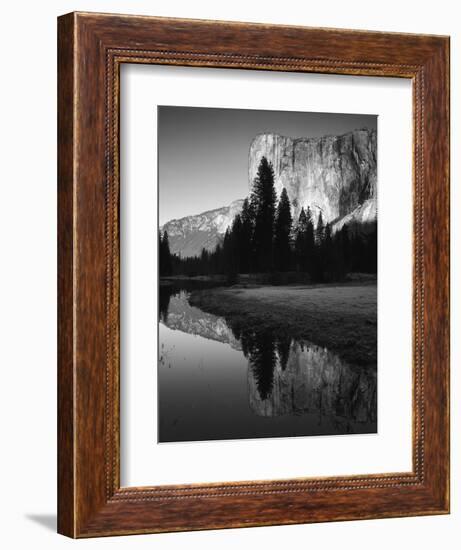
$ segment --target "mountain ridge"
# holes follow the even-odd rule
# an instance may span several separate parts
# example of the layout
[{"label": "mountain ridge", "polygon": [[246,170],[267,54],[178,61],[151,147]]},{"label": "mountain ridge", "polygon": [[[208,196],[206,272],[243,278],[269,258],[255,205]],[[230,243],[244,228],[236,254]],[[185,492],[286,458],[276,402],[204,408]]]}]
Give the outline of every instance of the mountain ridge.
[{"label": "mountain ridge", "polygon": [[187,257],[199,255],[202,249],[213,250],[217,245],[237,213],[240,212],[243,205],[244,199],[237,199],[229,205],[206,211],[196,215],[171,220],[163,225],[160,229],[168,233],[170,249],[172,253],[179,254],[183,257]]},{"label": "mountain ridge", "polygon": [[[285,186],[292,206],[293,219],[297,220],[301,208],[310,206],[315,224],[321,212],[324,223],[331,223],[333,232],[342,228],[345,224],[366,225],[377,219],[377,138],[375,130],[361,128],[338,135],[328,135],[311,138],[307,137],[291,138],[274,132],[258,133],[250,144],[248,156],[248,183],[250,192],[261,159],[264,155],[272,164],[274,171],[274,184],[278,197]],[[199,214],[171,220],[161,227],[162,232],[166,230],[169,236],[170,251],[183,257],[199,255],[202,249],[213,250],[221,240],[236,214],[241,210],[244,199],[237,199],[229,205],[206,211]]]}]

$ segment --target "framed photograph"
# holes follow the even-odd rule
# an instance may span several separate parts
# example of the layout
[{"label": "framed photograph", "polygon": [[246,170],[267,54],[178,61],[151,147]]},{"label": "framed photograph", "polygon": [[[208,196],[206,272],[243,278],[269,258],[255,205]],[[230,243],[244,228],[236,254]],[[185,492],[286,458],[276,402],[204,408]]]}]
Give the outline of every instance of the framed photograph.
[{"label": "framed photograph", "polygon": [[[157,117],[158,138],[159,294],[158,443],[166,442],[377,433],[377,116],[303,112],[159,106]],[[284,134],[261,129],[275,128]]]},{"label": "framed photograph", "polygon": [[447,37],[72,12],[58,19],[58,232],[59,236],[58,387],[58,531],[71,538],[449,513],[449,41]]}]

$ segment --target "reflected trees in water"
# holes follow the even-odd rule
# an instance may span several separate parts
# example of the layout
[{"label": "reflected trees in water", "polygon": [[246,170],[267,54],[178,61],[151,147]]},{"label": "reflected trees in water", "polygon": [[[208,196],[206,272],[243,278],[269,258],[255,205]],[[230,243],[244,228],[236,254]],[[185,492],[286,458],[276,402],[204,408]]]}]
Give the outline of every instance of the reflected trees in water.
[{"label": "reflected trees in water", "polygon": [[346,364],[340,357],[326,349],[310,343],[296,340],[289,334],[272,329],[263,323],[251,330],[245,330],[236,318],[218,317],[192,306],[187,302],[191,291],[182,285],[161,285],[159,295],[159,311],[160,321],[176,329],[219,341],[241,351],[248,362],[247,380],[249,405],[253,414],[263,417],[277,417],[289,415],[318,414],[320,420],[324,417],[340,423],[339,432],[354,433],[354,423],[375,423],[377,399],[376,368],[367,368]]}]

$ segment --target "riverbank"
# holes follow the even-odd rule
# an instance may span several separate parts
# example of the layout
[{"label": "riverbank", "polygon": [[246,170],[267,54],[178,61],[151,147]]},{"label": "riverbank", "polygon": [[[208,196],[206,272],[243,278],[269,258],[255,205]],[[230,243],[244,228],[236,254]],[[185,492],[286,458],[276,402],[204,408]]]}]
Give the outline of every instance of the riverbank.
[{"label": "riverbank", "polygon": [[272,331],[276,334],[289,336],[298,340],[306,340],[318,345],[325,347],[341,356],[348,363],[372,368],[377,366],[377,287],[375,282],[358,283],[311,285],[234,287],[219,287],[211,289],[193,291],[189,300],[191,304],[207,312],[224,317],[232,326],[249,331]]},{"label": "riverbank", "polygon": [[[231,278],[228,276],[215,274],[211,275],[178,275],[162,276],[160,279],[160,285],[183,284],[209,284],[226,286],[231,285],[247,286],[258,285],[268,285],[273,286],[296,285],[313,286],[312,281],[307,273],[292,271],[290,272],[256,273],[240,273]],[[341,286],[350,283],[361,284],[377,283],[376,274],[362,273],[348,273],[345,278],[344,282],[337,284]],[[333,283],[326,283],[332,285]]]}]

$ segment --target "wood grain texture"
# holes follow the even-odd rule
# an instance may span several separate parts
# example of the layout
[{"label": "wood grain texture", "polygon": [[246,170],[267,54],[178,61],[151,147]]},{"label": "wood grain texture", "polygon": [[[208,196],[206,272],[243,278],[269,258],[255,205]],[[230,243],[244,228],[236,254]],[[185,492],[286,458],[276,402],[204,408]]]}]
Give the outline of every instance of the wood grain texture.
[{"label": "wood grain texture", "polygon": [[[59,18],[58,32],[59,58],[59,162],[58,166],[59,210],[58,444],[59,448],[58,498],[58,532],[74,537],[201,529],[447,513],[449,508],[449,95],[449,39],[444,37],[112,15],[74,13]],[[125,62],[159,64],[412,78],[414,94],[414,270],[413,309],[414,338],[413,365],[413,467],[411,472],[317,479],[311,478],[232,483],[120,488],[119,397],[119,119],[119,67]]]},{"label": "wood grain texture", "polygon": [[73,314],[74,293],[73,288],[73,252],[74,248],[73,223],[73,178],[74,156],[73,139],[74,129],[73,120],[74,110],[73,97],[74,81],[73,60],[74,52],[73,20],[69,17],[58,20],[58,142],[59,146],[58,155],[58,313],[58,461],[58,530],[71,536],[75,535],[74,478],[75,471],[73,438],[74,434],[73,416],[74,412],[74,379],[73,345],[74,337]]}]

